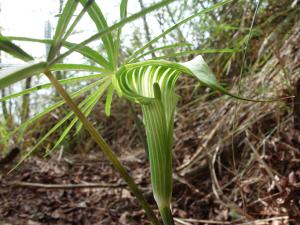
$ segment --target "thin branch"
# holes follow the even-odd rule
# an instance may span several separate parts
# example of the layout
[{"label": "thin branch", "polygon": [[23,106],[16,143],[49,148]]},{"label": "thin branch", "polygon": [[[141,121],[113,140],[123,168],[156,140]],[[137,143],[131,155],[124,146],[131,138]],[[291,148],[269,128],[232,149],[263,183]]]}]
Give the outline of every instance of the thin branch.
[{"label": "thin branch", "polygon": [[191,225],[191,223],[195,223],[199,224],[197,223],[210,224],[216,224],[220,225],[227,224],[225,225],[229,224],[233,224],[230,222],[224,221],[208,220],[191,219],[174,218],[175,221],[181,224],[187,225]]},{"label": "thin branch", "polygon": [[[150,30],[147,22],[146,15],[145,15],[141,18],[143,18],[144,29],[145,31],[145,35],[147,42],[150,42],[151,40]],[[142,12],[145,8],[144,5],[143,0],[139,0],[139,2]],[[150,50],[153,50],[154,48],[152,44],[149,47]],[[156,56],[154,52],[152,52],[152,58],[155,58]]]},{"label": "thin branch", "polygon": [[127,186],[125,183],[119,184],[98,183],[93,183],[75,184],[46,184],[40,183],[22,182],[12,182],[8,185],[15,186],[24,187],[35,188],[54,189],[68,189],[87,188],[122,188]]}]

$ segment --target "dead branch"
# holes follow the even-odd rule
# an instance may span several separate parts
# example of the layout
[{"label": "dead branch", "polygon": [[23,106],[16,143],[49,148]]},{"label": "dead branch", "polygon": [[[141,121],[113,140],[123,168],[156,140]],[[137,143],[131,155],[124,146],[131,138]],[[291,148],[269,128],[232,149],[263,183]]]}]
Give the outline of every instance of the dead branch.
[{"label": "dead branch", "polygon": [[32,188],[36,188],[53,189],[68,189],[87,188],[121,188],[126,187],[126,184],[122,183],[123,184],[117,184],[99,183],[93,183],[75,184],[46,184],[40,183],[22,182],[18,181],[16,182],[12,182],[8,184],[11,186],[15,186]]}]

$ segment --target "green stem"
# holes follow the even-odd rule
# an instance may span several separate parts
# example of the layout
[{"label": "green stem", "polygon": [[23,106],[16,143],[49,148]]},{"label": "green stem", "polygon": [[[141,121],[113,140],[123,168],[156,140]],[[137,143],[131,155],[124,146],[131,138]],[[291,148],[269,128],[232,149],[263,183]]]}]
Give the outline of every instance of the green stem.
[{"label": "green stem", "polygon": [[138,200],[141,205],[144,209],[149,219],[153,225],[160,225],[160,223],[153,211],[145,199],[142,193],[132,178],[125,169],[120,162],[109,146],[102,137],[88,120],[61,85],[58,81],[53,75],[50,71],[45,71],[45,74],[56,89],[59,94],[63,97],[68,105],[73,111],[82,123],[85,128],[93,138],[101,149],[124,179],[131,190]]},{"label": "green stem", "polygon": [[170,207],[161,207],[159,208],[160,212],[164,225],[175,225],[172,215],[172,213]]}]

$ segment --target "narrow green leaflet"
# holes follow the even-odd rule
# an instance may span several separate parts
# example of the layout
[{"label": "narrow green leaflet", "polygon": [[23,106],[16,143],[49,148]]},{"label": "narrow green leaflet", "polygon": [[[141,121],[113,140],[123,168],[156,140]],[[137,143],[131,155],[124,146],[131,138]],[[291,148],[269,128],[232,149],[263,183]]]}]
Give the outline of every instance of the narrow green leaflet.
[{"label": "narrow green leaflet", "polygon": [[21,165],[24,161],[30,157],[43,142],[63,125],[67,120],[71,118],[74,113],[72,112],[70,112],[64,117],[60,119],[58,123],[57,123],[41,138],[39,140],[35,145],[26,152],[18,162],[10,171],[10,172],[14,170]]},{"label": "narrow green leaflet", "polygon": [[[100,92],[97,98],[96,96],[93,101],[91,101],[85,113],[85,116],[89,116],[91,112],[94,108],[97,103],[98,103],[104,92],[108,89],[109,85],[111,85],[111,83],[109,79],[107,82],[103,84],[103,86],[98,89]],[[80,121],[79,121],[76,126],[76,131],[74,135],[78,134],[81,129],[82,129],[83,125],[84,124]]]},{"label": "narrow green leaflet", "polygon": [[72,53],[72,52],[77,51],[85,46],[101,37],[102,37],[123,26],[128,23],[133,21],[149,13],[167,5],[175,1],[176,0],[163,0],[150,6],[139,12],[125,18],[111,26],[106,28],[102,30],[85,40],[78,44],[74,46],[64,53],[60,55],[48,64],[52,65],[58,62]]},{"label": "narrow green leaflet", "polygon": [[[118,30],[117,35],[117,40],[115,42],[115,60],[117,64],[118,62],[118,61],[120,50],[121,34],[122,28],[121,26]],[[128,0],[122,0],[120,6],[120,18],[121,20],[126,18],[127,16],[127,8]]]},{"label": "narrow green leaflet", "polygon": [[[96,63],[97,63],[102,66],[107,70],[110,66],[109,62],[101,55],[98,52],[87,46],[83,46],[82,48],[78,49],[78,52],[84,56],[90,59]],[[67,48],[69,49],[73,48],[77,44],[68,42],[63,42],[62,45]]]},{"label": "narrow green leaflet", "polygon": [[1,35],[0,36],[0,50],[5,52],[11,55],[24,61],[29,61],[33,60],[33,57],[26,53],[26,52],[6,38]]},{"label": "narrow green leaflet", "polygon": [[[61,100],[48,107],[41,112],[37,114],[25,122],[23,123],[17,128],[13,131],[13,133],[17,132],[17,131],[26,129],[26,127],[45,115],[59,107],[65,104],[65,100]],[[71,96],[73,99],[90,90],[96,86],[99,85],[105,81],[105,79],[101,79],[101,80],[94,82],[73,93],[72,94]]]},{"label": "narrow green leaflet", "polygon": [[45,69],[47,65],[47,63],[43,62],[31,62],[29,63],[24,64],[26,65],[18,66],[14,67],[0,70],[0,89],[4,88],[16,82],[24,79],[29,77],[33,75],[42,73]]},{"label": "narrow green leaflet", "polygon": [[[43,84],[35,86],[31,88],[26,89],[22,91],[5,96],[1,98],[0,97],[0,102],[6,101],[13,98],[19,97],[26,94],[30,94],[31,93],[42,89],[51,88],[53,84],[49,83],[45,83],[47,84]],[[75,82],[91,80],[92,79],[98,79],[103,77],[105,75],[100,74],[96,74],[94,75],[89,75],[80,77],[76,77],[59,80],[60,83],[63,84],[67,84]]]},{"label": "narrow green leaflet", "polygon": [[99,72],[103,74],[111,74],[111,72],[107,70],[100,67],[83,64],[68,64],[62,63],[64,64],[56,64],[50,67],[50,70],[53,71],[86,71],[95,72]]},{"label": "narrow green leaflet", "polygon": [[[55,132],[64,124],[73,116],[74,116],[74,112],[69,112],[69,113],[57,122],[42,138],[40,138],[38,142],[30,149],[23,155],[21,159],[17,164],[11,171],[15,169],[22,163],[32,155],[34,151],[36,151],[39,146],[49,137]],[[93,94],[88,97],[79,104],[79,108],[85,110],[84,107],[94,96],[96,94]],[[69,132],[72,127],[72,126],[69,125],[65,130],[62,135],[61,137],[65,137]],[[57,147],[63,139],[61,138],[60,138],[57,143],[53,148],[53,149]],[[75,119],[77,122],[77,117],[75,117],[70,124],[72,124]]]},{"label": "narrow green leaflet", "polygon": [[122,19],[126,18],[127,14],[127,10],[128,0],[122,0],[120,6],[120,18]]},{"label": "narrow green leaflet", "polygon": [[193,45],[189,43],[177,43],[175,44],[167,45],[153,49],[146,52],[142,54],[135,58],[136,59],[132,62],[138,61],[141,58],[146,56],[152,53],[163,50],[168,50],[169,48],[169,50],[181,47],[189,47]]},{"label": "narrow green leaflet", "polygon": [[78,4],[78,1],[74,0],[68,0],[58,21],[58,23],[56,27],[56,30],[54,35],[52,44],[49,52],[47,61],[49,61],[53,59],[57,54],[58,53],[61,46],[61,43],[64,35],[75,11]]},{"label": "narrow green leaflet", "polygon": [[62,41],[66,41],[67,39],[72,33],[76,26],[82,18],[87,10],[91,5],[94,1],[95,0],[89,0],[84,6],[71,25],[67,31],[64,35],[62,39]]},{"label": "narrow green leaflet", "polygon": [[112,100],[113,98],[114,88],[113,84],[111,84],[108,89],[107,92],[105,107],[105,110],[106,116],[110,117],[108,116],[110,116],[111,108]]},{"label": "narrow green leaflet", "polygon": [[176,24],[169,28],[165,31],[156,37],[139,49],[132,54],[127,61],[127,62],[131,62],[135,60],[136,57],[140,54],[146,49],[154,43],[174,30],[180,26],[195,18],[196,17],[209,12],[223,5],[227,4],[233,0],[226,0],[221,2],[220,2],[210,7],[200,11],[182,20]]},{"label": "narrow green leaflet", "polygon": [[[105,82],[99,86],[95,92],[87,97],[79,106],[79,107],[82,111],[86,117],[88,117],[92,110],[99,100],[109,84],[109,82],[107,81]],[[69,124],[65,129],[58,140],[57,140],[55,144],[52,148],[47,154],[47,155],[57,148],[62,142],[66,137],[77,122],[78,122],[79,118],[75,116]],[[80,130],[76,130],[76,135],[79,131]],[[79,124],[82,124],[80,121]],[[72,111],[72,115],[74,114]]]},{"label": "narrow green leaflet", "polygon": [[186,55],[197,54],[204,54],[221,53],[235,53],[243,51],[239,49],[231,49],[225,48],[223,49],[207,49],[195,50],[183,51],[177,52],[170,54],[165,54],[165,55],[153,58],[154,59],[164,59],[171,58],[182,57]]},{"label": "narrow green leaflet", "polygon": [[[87,9],[88,13],[95,24],[99,32],[103,30],[108,28],[108,25],[106,20],[101,10],[98,6],[96,2],[93,2],[89,8]],[[112,69],[114,69],[115,63],[115,59],[114,54],[115,50],[113,38],[111,33],[107,33],[106,35],[101,37],[103,42],[103,44],[107,54],[111,68]],[[87,4],[88,0],[80,0],[80,1],[83,5]]]},{"label": "narrow green leaflet", "polygon": [[[96,51],[87,46],[84,46],[79,49],[75,50],[79,53],[98,64],[104,67],[105,68],[109,67],[109,64],[106,59],[102,56]],[[1,37],[0,35],[0,41],[4,39],[5,38],[10,40],[23,41],[40,43],[47,44],[52,44],[53,42],[52,40],[48,39],[41,39],[25,37],[19,37],[13,36]],[[71,48],[77,45],[74,43],[64,41],[62,44],[65,47],[70,49]]]}]

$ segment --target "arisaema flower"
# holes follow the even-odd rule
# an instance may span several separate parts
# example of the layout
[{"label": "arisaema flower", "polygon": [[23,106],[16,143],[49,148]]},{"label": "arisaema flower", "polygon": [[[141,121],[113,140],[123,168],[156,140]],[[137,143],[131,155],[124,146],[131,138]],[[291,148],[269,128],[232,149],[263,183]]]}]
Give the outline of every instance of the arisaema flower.
[{"label": "arisaema flower", "polygon": [[204,85],[236,98],[241,98],[228,92],[220,85],[204,60],[202,56],[198,56],[192,60],[184,63],[177,63],[160,60],[154,60],[124,65],[118,72],[116,76],[119,86],[124,97],[141,105],[146,132],[148,145],[151,174],[151,180],[154,197],[159,208],[165,224],[174,224],[170,209],[172,193],[172,148],[173,138],[174,116],[179,97],[175,92],[176,82],[181,74],[185,74],[196,78]]}]

